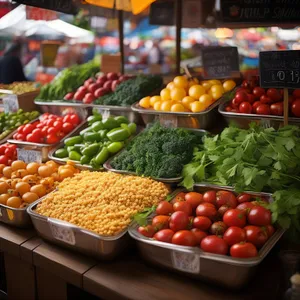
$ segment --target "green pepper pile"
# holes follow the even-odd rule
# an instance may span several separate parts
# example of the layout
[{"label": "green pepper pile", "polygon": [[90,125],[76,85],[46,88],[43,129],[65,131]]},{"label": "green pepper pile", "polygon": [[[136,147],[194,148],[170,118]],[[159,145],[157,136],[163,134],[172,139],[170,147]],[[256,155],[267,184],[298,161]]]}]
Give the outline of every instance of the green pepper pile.
[{"label": "green pepper pile", "polygon": [[1,140],[11,133],[14,130],[20,126],[24,124],[26,124],[35,119],[39,116],[39,112],[35,111],[31,112],[25,112],[21,109],[20,108],[17,112],[11,113],[3,113],[5,112],[0,113],[0,140]]},{"label": "green pepper pile", "polygon": [[79,135],[68,138],[64,140],[64,148],[58,149],[54,154],[55,157],[68,160],[69,159],[77,162],[83,165],[88,165],[95,169],[100,169],[105,161],[111,156],[123,149],[127,141],[136,131],[137,127],[135,123],[129,123],[128,119],[124,116],[110,117],[104,120],[102,119],[102,115],[95,111],[94,111],[92,116],[89,117],[87,121],[89,126],[81,131]]}]

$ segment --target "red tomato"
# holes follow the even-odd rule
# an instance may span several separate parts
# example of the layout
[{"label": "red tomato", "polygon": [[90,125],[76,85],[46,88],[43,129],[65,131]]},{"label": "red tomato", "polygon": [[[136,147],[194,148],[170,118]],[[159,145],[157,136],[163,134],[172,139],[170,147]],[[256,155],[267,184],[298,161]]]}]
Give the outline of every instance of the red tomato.
[{"label": "red tomato", "polygon": [[16,137],[16,140],[25,141],[26,140],[26,136],[24,134],[20,134],[18,133]]},{"label": "red tomato", "polygon": [[59,138],[54,134],[48,134],[46,137],[46,143],[49,144],[54,144],[58,142],[59,142]]},{"label": "red tomato", "polygon": [[224,214],[223,219],[224,223],[229,227],[231,226],[235,226],[243,228],[246,224],[246,217],[244,212],[238,209],[230,209]]},{"label": "red tomato", "polygon": [[0,146],[0,155],[4,155],[6,148],[7,150],[7,145],[5,144],[1,145]]},{"label": "red tomato", "polygon": [[210,203],[205,203],[198,205],[198,206],[196,210],[196,215],[199,216],[205,216],[212,220],[214,220],[215,219],[217,215],[217,211],[214,205]]},{"label": "red tomato", "polygon": [[300,98],[300,89],[295,89],[293,92],[293,96],[296,98]]},{"label": "red tomato", "polygon": [[32,133],[33,135],[38,137],[41,138],[42,136],[42,130],[39,128],[37,128],[33,130]]},{"label": "red tomato", "polygon": [[252,94],[248,94],[248,102],[251,104],[253,104],[256,100],[255,96]]},{"label": "red tomato", "polygon": [[226,191],[218,191],[216,194],[216,204],[218,208],[219,208],[224,205],[226,205],[230,207],[235,208],[237,205],[237,201],[235,196],[232,192]]},{"label": "red tomato", "polygon": [[159,241],[168,243],[172,243],[172,239],[175,233],[170,229],[165,229],[161,230],[156,233],[155,232],[154,239]]},{"label": "red tomato", "polygon": [[279,103],[275,103],[271,104],[270,109],[271,114],[274,115],[282,116],[283,115],[284,105],[283,107],[283,102],[277,102]]},{"label": "red tomato", "polygon": [[171,201],[171,204],[173,204],[177,202],[185,201],[185,193],[183,192],[178,193]]},{"label": "red tomato", "polygon": [[243,193],[241,194],[239,194],[236,199],[238,202],[239,203],[247,202],[251,201],[251,195]]},{"label": "red tomato", "polygon": [[91,78],[89,79],[84,82],[84,85],[87,89],[87,87],[95,81],[93,80],[95,79]]},{"label": "red tomato", "polygon": [[67,114],[63,117],[63,121],[62,119],[63,123],[67,123],[67,122],[71,123],[71,114]]},{"label": "red tomato", "polygon": [[233,226],[232,226],[228,228],[224,234],[223,238],[228,245],[231,246],[237,243],[243,242],[246,241],[246,234],[245,230],[239,227]]},{"label": "red tomato", "polygon": [[236,102],[238,104],[242,103],[243,102],[247,102],[248,100],[248,96],[246,92],[244,91],[241,91],[237,92],[235,96]]},{"label": "red tomato", "polygon": [[74,96],[74,93],[68,93],[64,96],[64,100],[73,100]]},{"label": "red tomato", "polygon": [[248,215],[250,211],[255,205],[251,202],[246,202],[239,204],[236,208],[243,211]]},{"label": "red tomato", "polygon": [[28,134],[32,132],[35,128],[32,124],[26,124],[23,129],[23,134],[27,135]]},{"label": "red tomato", "polygon": [[253,92],[252,92],[256,99],[258,99],[263,95],[265,94],[265,90],[263,88],[259,87],[255,87],[253,90]]},{"label": "red tomato", "polygon": [[263,104],[259,105],[256,109],[256,113],[260,115],[269,115],[271,114],[270,107],[270,106],[266,104]]},{"label": "red tomato", "polygon": [[195,192],[190,192],[185,195],[185,201],[191,205],[193,210],[195,210],[199,204],[203,202],[203,198],[202,194]]},{"label": "red tomato", "polygon": [[197,244],[197,240],[196,237],[193,232],[186,230],[179,230],[181,231],[177,231],[172,238],[172,243],[175,244],[185,246],[194,246]]},{"label": "red tomato", "polygon": [[46,124],[48,127],[52,127],[55,121],[54,119],[48,119],[46,123]]},{"label": "red tomato", "polygon": [[3,155],[1,155],[0,158],[0,164],[8,165],[8,160],[9,160],[7,156]]},{"label": "red tomato", "polygon": [[234,244],[230,249],[230,254],[232,257],[241,258],[245,258],[256,257],[258,254],[256,247],[253,244],[249,243],[237,243],[239,244]]},{"label": "red tomato", "polygon": [[196,228],[201,230],[206,231],[209,229],[212,224],[211,220],[207,217],[203,216],[198,216],[193,219],[193,226]]},{"label": "red tomato", "polygon": [[80,91],[77,91],[74,95],[74,100],[81,101],[82,101],[85,95],[86,94]]},{"label": "red tomato", "polygon": [[18,127],[17,132],[19,133],[23,133],[23,128],[24,130],[25,125],[22,125]]},{"label": "red tomato", "polygon": [[60,131],[62,129],[62,125],[63,125],[62,121],[55,121],[53,125],[53,127],[57,129],[57,131]]},{"label": "red tomato", "polygon": [[240,113],[250,114],[252,111],[252,107],[250,103],[248,102],[243,102],[239,105],[239,109]]},{"label": "red tomato", "polygon": [[80,87],[79,87],[77,91],[81,92],[85,94],[89,91],[88,90],[87,87],[83,86],[82,86]]},{"label": "red tomato", "polygon": [[5,151],[4,155],[9,159],[12,159],[14,157],[15,153],[16,150],[12,148],[7,148]]},{"label": "red tomato", "polygon": [[300,99],[295,99],[297,100],[293,101],[291,109],[292,109],[292,112],[294,116],[299,117],[300,117]]},{"label": "red tomato", "polygon": [[268,238],[270,238],[275,232],[275,228],[271,225],[266,225],[268,226],[264,226],[262,229],[267,231]]},{"label": "red tomato", "polygon": [[235,97],[236,98],[233,98],[231,102],[231,106],[234,108],[238,108],[240,104],[241,103],[243,103],[239,100],[241,99],[239,99]]},{"label": "red tomato", "polygon": [[225,109],[226,112],[231,112],[232,110],[231,106],[226,106]]},{"label": "red tomato", "polygon": [[74,128],[74,127],[71,123],[67,122],[65,123],[63,123],[62,127],[62,131],[67,134],[71,132]]},{"label": "red tomato", "polygon": [[26,136],[26,141],[33,143],[39,143],[40,139],[35,135],[34,135],[31,133]]},{"label": "red tomato", "polygon": [[36,127],[36,128],[40,128],[40,129],[44,127],[44,125],[41,121]]},{"label": "red tomato", "polygon": [[212,190],[208,191],[203,194],[203,201],[209,203],[216,204],[216,191]]},{"label": "red tomato", "polygon": [[228,228],[226,224],[224,222],[220,221],[213,223],[210,228],[210,233],[214,235],[220,236],[224,236],[223,235],[227,229]]},{"label": "red tomato", "polygon": [[169,228],[169,222],[170,218],[169,216],[159,215],[157,216],[155,216],[152,220],[152,224],[155,228],[157,230],[165,229]]},{"label": "red tomato", "polygon": [[148,226],[141,226],[138,228],[138,232],[144,236],[147,237],[152,238],[156,232],[155,227],[151,225],[146,225]]},{"label": "red tomato", "polygon": [[80,119],[78,115],[76,114],[71,114],[70,119],[71,123],[77,125],[80,123]]},{"label": "red tomato", "polygon": [[256,114],[257,107],[261,105],[262,103],[259,101],[257,101],[253,103],[252,108],[252,113]]},{"label": "red tomato", "polygon": [[232,208],[226,205],[222,205],[218,210],[218,215],[222,217],[223,217],[223,216],[225,213],[227,211]]},{"label": "red tomato", "polygon": [[246,236],[247,242],[250,242],[259,248],[263,246],[266,242],[268,239],[268,235],[266,230],[264,230],[257,226],[256,226],[249,225],[244,227],[245,233],[246,231]]},{"label": "red tomato", "polygon": [[191,204],[188,203],[184,201],[180,201],[182,202],[177,202],[173,204],[173,207],[174,211],[182,211],[187,213],[189,217],[191,214],[192,216],[192,208]]},{"label": "red tomato", "polygon": [[181,211],[177,211],[172,214],[170,218],[169,225],[170,229],[174,231],[175,232],[181,230],[183,230],[187,228],[189,224],[189,217],[187,213]]},{"label": "red tomato", "polygon": [[196,239],[196,244],[199,245],[200,245],[201,242],[203,238],[205,238],[207,235],[207,233],[199,229],[195,228],[194,228],[192,229],[191,230],[191,231],[194,235]]},{"label": "red tomato", "polygon": [[83,99],[83,103],[86,104],[88,104],[92,103],[95,99],[94,95],[91,93],[87,93]]},{"label": "red tomato", "polygon": [[208,236],[203,239],[202,240],[200,245],[202,250],[206,252],[208,252],[222,255],[226,255],[228,252],[228,246],[226,242],[221,238],[214,235],[210,235],[212,236]]},{"label": "red tomato", "polygon": [[271,88],[267,90],[267,93],[266,93],[269,98],[270,98],[272,102],[276,102],[280,101],[282,97],[278,90],[274,88]]},{"label": "red tomato", "polygon": [[271,223],[271,211],[261,206],[254,206],[250,211],[248,215],[248,220],[249,224],[259,226],[263,226],[270,225]]},{"label": "red tomato", "polygon": [[271,98],[265,95],[262,95],[260,98],[260,102],[263,104],[271,104],[272,102]]},{"label": "red tomato", "polygon": [[50,127],[46,126],[41,129],[42,136],[46,136],[48,133],[48,128]]},{"label": "red tomato", "polygon": [[156,209],[156,214],[161,215],[170,215],[174,212],[172,204],[167,201],[163,201],[159,203]]},{"label": "red tomato", "polygon": [[52,134],[56,135],[59,131],[57,128],[53,127],[49,127],[47,131],[48,134]]}]

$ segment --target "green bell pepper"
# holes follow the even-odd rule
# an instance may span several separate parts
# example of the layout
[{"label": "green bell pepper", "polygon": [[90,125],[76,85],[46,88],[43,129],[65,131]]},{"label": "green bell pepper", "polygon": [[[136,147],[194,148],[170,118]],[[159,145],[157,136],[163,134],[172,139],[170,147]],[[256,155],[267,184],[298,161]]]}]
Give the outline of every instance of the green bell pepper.
[{"label": "green bell pepper", "polygon": [[108,151],[111,153],[116,153],[120,151],[124,146],[124,142],[115,142],[111,143],[111,144],[107,146]]},{"label": "green bell pepper", "polygon": [[91,125],[96,122],[98,121],[102,121],[102,115],[98,114],[100,115],[95,115],[89,116],[87,120],[89,125]]},{"label": "green bell pepper", "polygon": [[128,119],[124,116],[118,116],[113,119],[116,120],[118,122],[119,126],[123,123],[129,124],[127,123],[129,123]]},{"label": "green bell pepper", "polygon": [[67,138],[64,143],[65,143],[66,146],[74,146],[75,144],[79,144],[83,142],[83,140],[81,136],[75,136],[73,137]]},{"label": "green bell pepper", "polygon": [[116,130],[113,130],[107,133],[107,136],[110,141],[114,142],[118,142],[125,141],[130,135],[130,134],[129,130],[122,128],[120,128]]},{"label": "green bell pepper", "polygon": [[119,124],[114,118],[111,117],[107,118],[108,119],[102,121],[102,122],[104,126],[103,130],[104,129],[108,129],[109,130],[119,127]]},{"label": "green bell pepper", "polygon": [[64,158],[68,157],[69,153],[68,153],[67,149],[63,148],[61,149],[59,149],[55,151],[54,156],[58,158]]},{"label": "green bell pepper", "polygon": [[66,148],[68,152],[69,153],[72,151],[74,151],[75,147],[73,146],[69,146]]},{"label": "green bell pepper", "polygon": [[87,148],[86,146],[82,151],[82,154],[85,156],[92,157],[98,153],[99,149],[99,144],[95,143],[91,145],[90,144]]},{"label": "green bell pepper", "polygon": [[80,131],[79,135],[81,136],[85,136],[83,135],[88,132],[92,132],[93,130],[91,126],[90,126],[86,128],[81,131]]},{"label": "green bell pepper", "polygon": [[109,157],[109,152],[107,148],[105,147],[102,148],[102,149],[97,155],[95,159],[95,163],[98,165],[102,165]]},{"label": "green bell pepper", "polygon": [[83,155],[80,160],[80,162],[82,165],[87,164],[91,163],[90,162],[90,157],[89,157],[85,155]]},{"label": "green bell pepper", "polygon": [[98,142],[102,140],[100,133],[96,132],[88,132],[84,134],[84,141],[91,142]]},{"label": "green bell pepper", "polygon": [[82,156],[81,154],[73,150],[74,151],[69,152],[69,158],[72,160],[76,161],[80,161]]},{"label": "green bell pepper", "polygon": [[137,125],[134,123],[130,123],[129,122],[128,127],[130,131],[131,135],[135,134],[137,129]]},{"label": "green bell pepper", "polygon": [[105,129],[104,126],[103,122],[102,121],[98,121],[94,123],[93,122],[92,127],[91,125],[93,131],[96,132],[101,131],[99,130]]}]

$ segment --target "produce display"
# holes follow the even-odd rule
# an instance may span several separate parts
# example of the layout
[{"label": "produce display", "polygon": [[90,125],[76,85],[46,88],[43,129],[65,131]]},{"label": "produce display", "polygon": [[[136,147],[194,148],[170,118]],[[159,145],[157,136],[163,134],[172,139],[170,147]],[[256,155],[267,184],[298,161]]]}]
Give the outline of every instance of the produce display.
[{"label": "produce display", "polygon": [[219,80],[211,80],[199,82],[196,78],[189,80],[184,76],[178,76],[161,91],[159,96],[145,97],[140,100],[139,104],[142,108],[149,109],[153,109],[157,111],[172,112],[190,112],[197,113],[205,110],[218,99],[222,97],[225,92],[229,92],[235,88],[236,84],[233,80],[225,80],[223,83]]},{"label": "produce display", "polygon": [[[265,89],[259,86],[259,81],[258,77],[253,77],[252,79],[243,81],[242,85],[236,92],[233,99],[229,103],[225,108],[225,112],[230,112],[248,114],[266,115],[283,116],[284,107],[283,102],[283,90],[273,88]],[[290,96],[289,94],[289,108],[290,116],[295,117],[300,117],[300,90],[294,90]]]},{"label": "produce display", "polygon": [[4,139],[9,134],[18,127],[22,125],[22,124],[26,124],[35,119],[39,116],[39,112],[35,111],[31,112],[25,112],[24,113],[22,109],[20,109],[16,112],[12,113],[6,113],[4,112],[0,113],[0,140]]},{"label": "produce display", "polygon": [[59,166],[54,161],[49,161],[44,164],[40,164],[35,162],[27,163],[17,160],[12,162],[11,166],[0,165],[0,204],[2,204],[14,208],[24,208],[41,197],[54,190],[59,182],[67,178],[72,176],[79,171],[70,164]]},{"label": "produce display", "polygon": [[83,165],[89,165],[95,169],[101,168],[103,164],[109,157],[118,152],[123,148],[130,137],[135,134],[137,127],[135,123],[129,123],[128,119],[122,116],[114,117],[110,117],[102,121],[102,115],[95,111],[94,111],[93,115],[88,118],[88,127],[82,130],[79,135],[70,137],[64,140],[64,147],[55,151],[54,156],[61,159],[69,159],[77,162]]},{"label": "produce display", "polygon": [[161,77],[156,75],[139,75],[118,85],[114,92],[106,95],[99,98],[94,101],[95,104],[105,105],[120,106],[129,106],[140,100],[142,98],[152,93],[156,90],[161,88],[163,81]]},{"label": "produce display", "polygon": [[47,101],[62,100],[65,95],[72,92],[81,86],[85,81],[91,77],[95,76],[96,73],[99,72],[99,67],[96,63],[92,62],[88,62],[88,63],[80,65],[75,65],[62,71],[51,83],[46,85],[42,87],[40,93],[37,97],[38,100]]},{"label": "produce display", "polygon": [[18,127],[17,132],[13,135],[13,139],[21,141],[25,141],[34,143],[53,144],[57,143],[64,137],[79,125],[81,121],[79,117],[76,113],[69,113],[63,116],[59,116],[52,114],[48,113],[44,113],[37,121]]},{"label": "produce display", "polygon": [[74,100],[79,101],[85,104],[91,104],[94,100],[99,98],[105,95],[115,91],[118,85],[132,77],[128,75],[123,75],[111,72],[106,74],[100,75],[96,78],[92,77],[86,80],[83,85],[78,88],[75,92],[66,94],[64,97],[65,100]]},{"label": "produce display", "polygon": [[[0,89],[10,90],[11,91],[15,94],[17,95],[21,95],[27,93],[37,91],[36,83],[34,82],[14,82],[14,83],[6,85],[0,85]],[[3,95],[8,95],[6,94],[1,94],[0,92],[0,96]]]},{"label": "produce display", "polygon": [[256,257],[260,248],[264,245],[273,234],[275,230],[271,223],[271,211],[265,207],[267,204],[263,198],[255,197],[245,193],[240,194],[237,196],[230,191],[218,190],[209,190],[204,193],[190,192],[186,193],[182,192],[176,195],[170,202],[165,200],[159,203],[156,209],[156,215],[151,218],[151,223],[145,226],[139,226],[138,231],[144,236],[158,241],[182,246],[199,247],[206,252],[222,255],[228,255],[238,258],[247,258]]},{"label": "produce display", "polygon": [[121,154],[115,157],[111,163],[111,165],[114,169],[134,172],[139,175],[148,176],[155,178],[175,178],[180,176],[184,164],[188,163],[192,159],[194,147],[199,143],[201,143],[201,138],[197,137],[193,132],[184,129],[174,128],[168,128],[162,127],[158,122],[151,127],[146,129],[131,142]]},{"label": "produce display", "polygon": [[13,144],[6,143],[1,145],[0,146],[0,165],[10,166],[13,161],[17,159],[17,146]]},{"label": "produce display", "polygon": [[142,211],[147,207],[157,204],[166,197],[169,191],[167,187],[163,184],[147,178],[143,178],[135,176],[129,176],[106,172],[91,172],[85,171],[78,174],[73,178],[66,179],[58,186],[58,190],[48,195],[37,207],[36,212],[45,216],[62,220],[105,236],[114,236],[126,229],[131,222],[134,215],[138,212]]}]

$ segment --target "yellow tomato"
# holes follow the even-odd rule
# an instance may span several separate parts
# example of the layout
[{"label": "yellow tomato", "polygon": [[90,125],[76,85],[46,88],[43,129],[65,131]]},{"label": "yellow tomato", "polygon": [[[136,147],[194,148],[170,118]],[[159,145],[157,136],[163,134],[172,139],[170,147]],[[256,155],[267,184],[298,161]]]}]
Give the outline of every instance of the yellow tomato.
[{"label": "yellow tomato", "polygon": [[1,175],[4,168],[6,165],[4,164],[0,164],[0,173]]},{"label": "yellow tomato", "polygon": [[175,77],[173,81],[176,87],[181,88],[187,88],[188,86],[188,81],[186,77],[182,76],[179,76]]},{"label": "yellow tomato", "polygon": [[185,108],[190,109],[190,103],[194,102],[195,100],[193,97],[187,96],[182,99],[182,104]]},{"label": "yellow tomato", "polygon": [[201,82],[201,84],[204,88],[207,92],[210,88],[211,88],[212,84],[206,81],[205,82]]},{"label": "yellow tomato", "polygon": [[166,101],[171,100],[171,96],[170,91],[168,88],[163,89],[160,93],[160,94],[162,101]]},{"label": "yellow tomato", "polygon": [[171,90],[171,100],[177,101],[181,101],[186,95],[186,91],[182,88],[179,88],[177,87]]},{"label": "yellow tomato", "polygon": [[219,80],[208,80],[209,83],[211,83],[211,85],[222,85],[221,81]]},{"label": "yellow tomato", "polygon": [[204,94],[205,92],[205,90],[203,86],[201,85],[196,85],[192,86],[189,90],[189,96],[190,96],[197,100],[201,97],[200,96]]},{"label": "yellow tomato", "polygon": [[224,93],[224,89],[222,85],[213,85],[210,90],[211,90],[212,93],[221,93],[219,92]]},{"label": "yellow tomato", "polygon": [[223,93],[219,92],[213,92],[212,95],[213,100],[217,100],[223,96]]},{"label": "yellow tomato", "polygon": [[192,78],[194,79],[189,80],[189,84],[188,86],[190,89],[191,86],[198,85],[199,84],[199,80],[196,78]]},{"label": "yellow tomato", "polygon": [[26,169],[30,175],[33,175],[38,173],[38,169],[40,165],[41,164],[34,162],[32,162],[28,164],[26,168]]},{"label": "yellow tomato", "polygon": [[172,101],[163,101],[161,104],[160,110],[163,111],[170,111],[172,106]]},{"label": "yellow tomato", "polygon": [[20,169],[26,169],[26,163],[20,160],[17,160],[13,162],[12,163],[11,165],[12,171],[16,171]]},{"label": "yellow tomato", "polygon": [[212,96],[209,95],[209,94],[205,94],[203,95],[199,98],[199,102],[205,107],[204,109],[211,105],[213,103],[213,99]]},{"label": "yellow tomato", "polygon": [[153,110],[159,111],[161,108],[161,101],[157,101],[156,103],[155,101],[153,108],[155,109]]},{"label": "yellow tomato", "polygon": [[230,91],[235,88],[236,84],[233,80],[227,80],[223,83],[223,87],[226,92],[229,91]]},{"label": "yellow tomato", "polygon": [[191,103],[191,111],[195,113],[200,112],[204,110],[206,108],[204,104],[199,101],[195,101]]},{"label": "yellow tomato", "polygon": [[46,177],[51,176],[51,175],[53,172],[52,167],[51,167],[47,165],[43,165],[45,166],[40,166],[38,170],[38,174],[42,177]]},{"label": "yellow tomato", "polygon": [[180,103],[172,105],[171,110],[173,112],[184,112],[185,110],[184,106],[181,104]]},{"label": "yellow tomato", "polygon": [[175,86],[174,82],[171,82],[167,84],[166,88],[170,90],[171,90],[176,87]]},{"label": "yellow tomato", "polygon": [[150,104],[153,108],[154,106],[154,104],[159,101],[161,101],[161,97],[159,96],[154,96],[150,98]]},{"label": "yellow tomato", "polygon": [[148,96],[143,98],[139,101],[139,105],[143,108],[147,109],[151,107],[150,102],[150,98],[152,97]]}]

